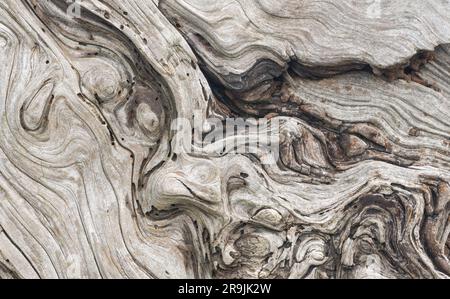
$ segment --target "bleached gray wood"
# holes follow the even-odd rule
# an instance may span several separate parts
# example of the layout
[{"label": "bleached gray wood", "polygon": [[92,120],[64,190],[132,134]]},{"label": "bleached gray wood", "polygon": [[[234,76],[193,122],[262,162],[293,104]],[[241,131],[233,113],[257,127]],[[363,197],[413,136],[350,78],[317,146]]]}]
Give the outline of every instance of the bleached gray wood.
[{"label": "bleached gray wood", "polygon": [[[401,1],[229,0],[225,1],[187,0],[82,0],[77,7],[61,0],[5,0],[0,3],[0,215],[0,278],[445,278],[450,276],[449,250],[450,176],[450,104],[449,81],[450,5],[448,1]],[[216,154],[213,150],[222,140],[198,153],[176,152],[177,140],[170,124],[179,117],[191,120],[194,113],[207,117],[242,117],[265,118],[280,122],[280,158],[276,164],[264,164],[265,151],[254,154]],[[241,140],[247,136],[241,131],[231,139]],[[211,132],[207,122],[203,133]]]}]

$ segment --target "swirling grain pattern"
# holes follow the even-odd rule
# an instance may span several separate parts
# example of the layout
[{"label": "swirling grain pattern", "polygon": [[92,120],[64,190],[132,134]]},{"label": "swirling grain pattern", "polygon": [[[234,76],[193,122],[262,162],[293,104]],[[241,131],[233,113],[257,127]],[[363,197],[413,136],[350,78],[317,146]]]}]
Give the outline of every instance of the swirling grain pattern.
[{"label": "swirling grain pattern", "polygon": [[[85,0],[81,1],[3,0],[0,4],[0,226],[0,278],[450,278],[450,2],[446,0],[401,1],[387,0],[342,1],[290,0]],[[270,153],[266,147],[253,152],[216,151],[224,142],[263,138],[271,129],[255,131],[236,130],[232,136],[216,136],[209,147],[199,148],[196,137],[185,131],[180,144],[173,120],[183,120],[194,125],[196,115],[202,118],[200,137],[211,133],[213,127],[227,119],[257,119],[279,124],[277,137],[279,152],[275,163],[265,163]]]},{"label": "swirling grain pattern", "polygon": [[198,0],[160,0],[160,6],[163,12],[194,46],[205,62],[211,72],[221,79],[222,83],[234,89],[246,89],[271,77],[277,77],[279,72],[290,66],[301,75],[323,76],[338,73],[349,68],[358,68],[368,65],[376,70],[389,68],[405,63],[419,50],[432,50],[440,44],[450,43],[450,31],[446,25],[450,22],[450,2],[429,0],[421,1],[369,0],[356,1],[350,0],[282,0],[278,1],[266,0],[234,0],[218,1]]}]

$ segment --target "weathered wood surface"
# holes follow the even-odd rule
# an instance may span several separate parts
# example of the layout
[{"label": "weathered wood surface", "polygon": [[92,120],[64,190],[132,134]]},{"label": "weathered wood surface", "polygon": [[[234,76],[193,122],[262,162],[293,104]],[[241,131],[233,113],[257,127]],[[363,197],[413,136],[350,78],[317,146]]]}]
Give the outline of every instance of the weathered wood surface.
[{"label": "weathered wood surface", "polygon": [[[220,0],[84,0],[73,4],[60,0],[3,0],[0,4],[0,246],[0,278],[372,278],[449,278],[450,272],[450,5],[449,1],[351,0]],[[223,119],[240,117],[265,118],[280,122],[280,157],[276,164],[263,163],[265,153],[218,154],[207,148],[200,153],[178,152],[171,122],[178,118],[192,119],[192,114]],[[203,134],[211,131],[210,123],[204,123]],[[240,133],[232,138],[240,141],[246,133]]]}]

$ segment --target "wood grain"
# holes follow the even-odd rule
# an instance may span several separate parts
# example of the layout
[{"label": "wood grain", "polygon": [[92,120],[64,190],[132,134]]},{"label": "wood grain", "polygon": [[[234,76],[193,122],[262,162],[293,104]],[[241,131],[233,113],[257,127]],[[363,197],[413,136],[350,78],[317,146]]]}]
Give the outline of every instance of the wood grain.
[{"label": "wood grain", "polygon": [[[86,0],[72,3],[61,0],[5,0],[0,3],[0,225],[0,278],[450,278],[450,253],[450,3],[446,1],[369,0],[365,1],[267,0],[106,0]],[[194,137],[184,134],[180,153],[172,121],[182,119],[194,124],[193,114],[203,118],[200,135],[212,132],[211,118],[223,123],[228,118],[266,119],[279,124],[279,156],[276,163],[265,163],[267,148],[250,153],[215,152],[226,141],[240,142],[251,134],[242,130],[227,139],[216,138],[211,146],[196,152],[188,151],[198,146]],[[262,138],[267,132],[258,131],[254,137]]]}]

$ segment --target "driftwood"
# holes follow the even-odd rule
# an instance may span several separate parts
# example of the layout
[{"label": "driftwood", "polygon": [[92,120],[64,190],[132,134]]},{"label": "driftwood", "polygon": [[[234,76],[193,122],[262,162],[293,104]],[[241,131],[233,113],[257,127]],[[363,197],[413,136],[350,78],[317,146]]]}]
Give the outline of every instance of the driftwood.
[{"label": "driftwood", "polygon": [[[450,5],[449,1],[365,0],[220,0],[84,0],[80,1],[2,0],[0,8],[0,278],[448,278],[450,274]],[[206,146],[199,142],[223,122],[239,118],[267,122],[270,126],[252,133],[238,128],[232,136],[219,136]],[[277,154],[259,143],[255,152],[223,150],[223,143],[257,140],[276,131]],[[183,127],[180,133],[174,120],[184,120],[193,127],[200,117],[200,132]]]}]

